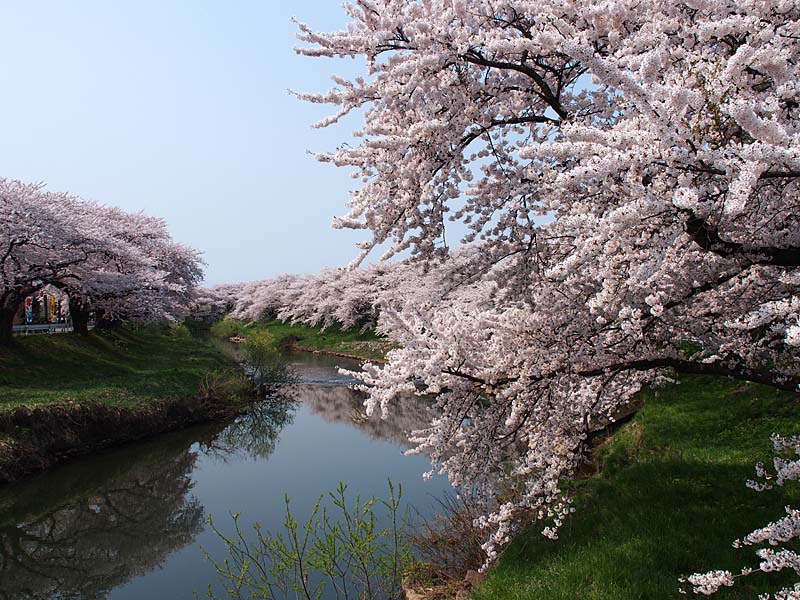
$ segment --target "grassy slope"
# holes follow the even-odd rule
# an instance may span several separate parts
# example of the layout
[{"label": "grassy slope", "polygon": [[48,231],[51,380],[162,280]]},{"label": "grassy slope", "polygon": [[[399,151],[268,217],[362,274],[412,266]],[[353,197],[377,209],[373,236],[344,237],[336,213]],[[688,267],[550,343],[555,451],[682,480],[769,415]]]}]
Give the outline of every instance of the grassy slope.
[{"label": "grassy slope", "polygon": [[378,335],[372,330],[361,332],[357,330],[342,330],[337,324],[323,330],[302,325],[293,325],[276,320],[266,320],[249,327],[244,328],[244,332],[253,329],[261,329],[270,332],[279,344],[283,340],[293,337],[300,340],[296,343],[301,347],[310,349],[351,354],[366,358],[377,359],[382,359],[390,346],[384,337]]},{"label": "grassy slope", "polygon": [[[483,586],[472,595],[475,600],[540,599],[544,600],[607,599],[678,599],[678,576],[722,568],[734,570],[758,564],[751,548],[734,550],[731,541],[781,516],[786,504],[800,505],[799,486],[759,493],[745,487],[745,481],[754,476],[753,463],[771,459],[770,433],[800,434],[797,396],[758,386],[716,378],[685,376],[681,384],[648,393],[645,407],[638,416],[603,445],[597,456],[598,475],[574,483],[576,512],[566,522],[556,543],[547,541],[535,530],[524,533],[510,547]],[[736,587],[719,592],[714,598],[752,598],[787,578],[752,576]]]},{"label": "grassy slope", "polygon": [[39,335],[17,338],[12,349],[0,349],[0,410],[23,404],[29,405],[59,401],[99,401],[113,406],[131,407],[156,399],[169,399],[195,396],[203,376],[210,370],[227,367],[232,364],[208,342],[187,337],[171,337],[156,329],[137,330],[121,329],[94,333],[87,338],[71,334]]}]

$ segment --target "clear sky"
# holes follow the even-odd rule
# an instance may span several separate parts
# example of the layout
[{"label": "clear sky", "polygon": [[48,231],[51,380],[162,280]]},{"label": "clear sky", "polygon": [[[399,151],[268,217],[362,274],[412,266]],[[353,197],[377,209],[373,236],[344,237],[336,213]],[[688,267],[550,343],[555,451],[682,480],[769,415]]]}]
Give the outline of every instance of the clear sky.
[{"label": "clear sky", "polygon": [[330,150],[349,139],[358,119],[324,130],[311,130],[311,124],[334,109],[304,104],[286,91],[323,91],[329,87],[331,73],[346,75],[356,72],[356,63],[304,58],[294,54],[296,26],[290,21],[292,16],[321,30],[339,29],[346,18],[338,0],[297,0],[293,2],[193,0],[69,1],[44,0],[35,2],[3,2],[0,6],[0,177],[45,182],[52,191],[67,191],[88,199],[166,218],[174,238],[204,251],[208,284],[252,280],[287,272],[315,272],[321,267],[347,263],[357,254],[354,244],[365,234],[330,229],[331,218],[344,212],[349,190],[355,183],[346,171],[317,162],[308,152]]}]

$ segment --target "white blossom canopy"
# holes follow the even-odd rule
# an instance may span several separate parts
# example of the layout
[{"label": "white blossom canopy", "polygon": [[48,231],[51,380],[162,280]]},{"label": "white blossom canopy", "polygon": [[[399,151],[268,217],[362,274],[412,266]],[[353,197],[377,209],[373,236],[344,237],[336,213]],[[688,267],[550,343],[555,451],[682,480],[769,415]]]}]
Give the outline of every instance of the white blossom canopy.
[{"label": "white blossom canopy", "polygon": [[513,514],[522,506],[558,523],[565,509],[557,482],[575,466],[588,432],[622,413],[635,392],[668,369],[729,375],[793,390],[800,384],[799,210],[800,6],[788,0],[605,1],[359,0],[347,5],[349,24],[341,31],[321,34],[301,23],[302,54],[314,57],[364,57],[367,72],[353,79],[336,77],[329,93],[300,95],[306,100],[334,105],[338,112],[318,125],[326,127],[353,110],[364,115],[358,146],[344,146],[320,159],[354,170],[362,182],[336,226],[368,230],[364,253],[388,241],[387,257],[408,250],[417,262],[447,261],[446,224],[452,218],[470,228],[463,242],[475,242],[465,290],[455,290],[434,304],[399,293],[381,311],[382,327],[403,344],[385,368],[371,367],[363,378],[371,391],[369,409],[391,410],[392,398],[421,386],[438,394],[441,415],[416,439],[456,484],[473,485],[490,495],[507,477],[524,482],[522,491],[488,518],[498,526],[487,550],[506,540]]}]

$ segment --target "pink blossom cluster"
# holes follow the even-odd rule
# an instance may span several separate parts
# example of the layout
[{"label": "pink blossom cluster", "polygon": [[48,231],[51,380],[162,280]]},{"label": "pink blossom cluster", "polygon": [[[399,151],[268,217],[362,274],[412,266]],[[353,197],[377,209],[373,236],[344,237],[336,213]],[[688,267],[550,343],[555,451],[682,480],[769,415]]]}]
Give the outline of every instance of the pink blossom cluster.
[{"label": "pink blossom cluster", "polygon": [[235,284],[220,284],[208,287],[202,286],[195,288],[190,307],[190,314],[211,321],[219,320],[232,312],[237,304],[245,298],[244,289],[250,284],[239,283]]},{"label": "pink blossom cluster", "polygon": [[[214,287],[204,292],[218,297],[231,307],[231,316],[237,320],[252,321],[266,317],[327,328],[335,323],[346,329],[378,327],[383,329],[380,315],[383,307],[398,307],[413,297],[415,305],[433,307],[457,294],[461,295],[481,284],[488,290],[487,284],[473,274],[476,248],[470,247],[452,252],[446,261],[424,264],[411,261],[386,262],[358,268],[329,268],[312,275],[295,275],[287,274],[260,281]],[[387,334],[392,325],[387,321]]]},{"label": "pink blossom cluster", "polygon": [[374,305],[378,290],[374,289],[383,267],[376,267],[371,269],[348,270],[344,269],[326,269],[315,275],[282,275],[271,279],[243,284],[236,300],[232,317],[243,320],[255,320],[266,316],[293,322],[325,327],[337,322],[346,328],[374,326],[376,316]]}]

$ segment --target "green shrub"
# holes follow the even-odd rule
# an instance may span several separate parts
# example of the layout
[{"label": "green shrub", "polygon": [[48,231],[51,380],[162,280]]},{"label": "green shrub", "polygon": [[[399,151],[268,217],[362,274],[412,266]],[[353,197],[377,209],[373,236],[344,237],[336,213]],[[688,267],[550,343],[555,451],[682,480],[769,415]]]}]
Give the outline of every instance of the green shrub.
[{"label": "green shrub", "polygon": [[280,382],[285,382],[290,379],[290,373],[287,364],[278,348],[274,337],[266,331],[258,330],[249,333],[243,346],[244,362],[249,369],[252,377],[256,384]]},{"label": "green shrub", "polygon": [[171,324],[169,328],[169,335],[176,338],[182,339],[186,339],[191,338],[192,334],[189,328],[184,322],[176,322]]},{"label": "green shrub", "polygon": [[213,336],[225,339],[236,336],[243,336],[245,328],[243,324],[228,318],[227,318],[213,324],[210,329],[210,332]]},{"label": "green shrub", "polygon": [[254,397],[255,389],[252,380],[239,369],[222,369],[208,372],[201,383],[199,392],[201,397],[208,399],[223,400],[236,404],[246,402]]},{"label": "green shrub", "polygon": [[[212,529],[226,544],[227,556],[219,563],[206,552],[206,558],[212,563],[224,585],[226,599],[275,598],[293,597],[314,600],[333,594],[337,598],[357,598],[361,600],[401,599],[403,574],[414,566],[413,552],[406,531],[408,524],[408,510],[401,510],[402,490],[389,483],[389,500],[371,498],[363,502],[358,495],[352,504],[346,494],[347,486],[341,482],[336,490],[320,497],[302,527],[291,512],[289,498],[285,499],[284,529],[276,534],[263,531],[258,523],[254,524],[255,539],[249,539],[239,527],[239,514],[233,514],[235,534],[227,537],[209,521]],[[382,529],[377,525],[379,515],[388,525]],[[209,598],[217,598],[209,588]]]}]

